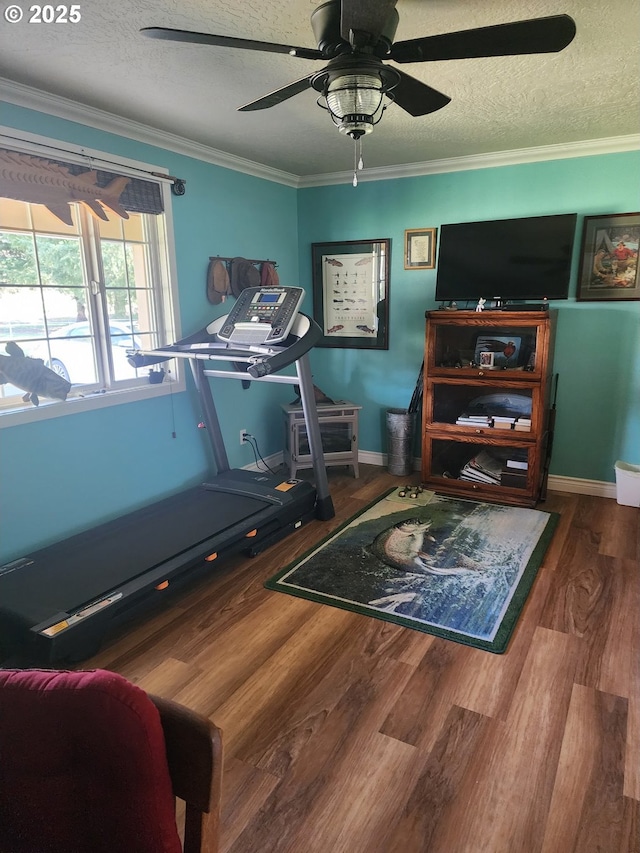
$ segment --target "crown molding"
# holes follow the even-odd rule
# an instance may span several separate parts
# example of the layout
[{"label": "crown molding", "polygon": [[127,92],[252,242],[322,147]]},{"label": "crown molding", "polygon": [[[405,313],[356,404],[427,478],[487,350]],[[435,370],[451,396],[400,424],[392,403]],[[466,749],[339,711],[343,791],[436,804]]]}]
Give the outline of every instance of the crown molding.
[{"label": "crown molding", "polygon": [[296,188],[300,182],[297,176],[221,151],[174,134],[59,96],[49,93],[0,77],[0,99],[18,106],[46,113],[55,117],[82,124],[96,129],[126,137],[133,140],[222,167]]},{"label": "crown molding", "polygon": [[[366,169],[358,173],[358,182],[386,180],[514,165],[640,150],[640,134],[614,137],[482,154],[385,167]],[[353,183],[353,170],[343,172],[302,177],[297,185],[301,188],[348,183]]]},{"label": "crown molding", "polygon": [[[353,171],[332,173],[301,177],[221,151],[166,131],[160,130],[141,123],[0,77],[0,97],[7,102],[81,124],[228,169],[296,188],[352,183]],[[630,135],[444,159],[363,170],[359,175],[359,182],[397,179],[452,172],[632,151],[640,150],[640,134]]]}]

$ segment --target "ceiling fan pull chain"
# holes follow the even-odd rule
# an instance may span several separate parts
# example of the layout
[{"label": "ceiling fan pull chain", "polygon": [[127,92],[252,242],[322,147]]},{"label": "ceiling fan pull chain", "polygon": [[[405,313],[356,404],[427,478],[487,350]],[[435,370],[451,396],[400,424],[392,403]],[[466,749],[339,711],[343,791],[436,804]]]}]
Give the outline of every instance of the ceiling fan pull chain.
[{"label": "ceiling fan pull chain", "polygon": [[354,160],[353,185],[355,188],[358,184],[357,171],[362,170],[363,168],[362,145],[362,137],[359,137],[354,140],[355,143],[354,148]]}]

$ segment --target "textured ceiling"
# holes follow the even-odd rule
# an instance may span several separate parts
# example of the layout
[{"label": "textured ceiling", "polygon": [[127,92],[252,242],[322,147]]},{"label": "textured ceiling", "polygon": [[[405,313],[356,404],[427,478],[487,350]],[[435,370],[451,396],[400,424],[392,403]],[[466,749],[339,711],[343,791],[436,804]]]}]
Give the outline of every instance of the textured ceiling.
[{"label": "textured ceiling", "polygon": [[[321,63],[282,55],[152,40],[139,35],[141,27],[163,26],[316,48],[308,19],[318,0],[93,0],[80,4],[82,18],[79,23],[29,24],[29,3],[20,3],[26,15],[19,24],[0,23],[0,77],[73,100],[299,177],[347,171],[353,164],[353,144],[335,129],[326,113],[316,105],[316,94],[311,89],[272,109],[250,113],[237,113],[237,107],[323,67]],[[461,60],[404,65],[401,69],[453,98],[447,107],[428,116],[413,118],[392,104],[364,144],[365,167],[381,167],[637,134],[640,130],[640,3],[636,0],[603,0],[597,4],[569,0],[398,0],[399,23],[395,41],[561,13],[573,16],[578,33],[570,46],[558,54]]]}]

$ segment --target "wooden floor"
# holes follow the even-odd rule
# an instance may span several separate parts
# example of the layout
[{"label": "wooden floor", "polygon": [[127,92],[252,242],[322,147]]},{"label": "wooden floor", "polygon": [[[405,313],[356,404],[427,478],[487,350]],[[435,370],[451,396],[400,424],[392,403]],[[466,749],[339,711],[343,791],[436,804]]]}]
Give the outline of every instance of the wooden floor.
[{"label": "wooden floor", "polygon": [[221,850],[230,853],[578,853],[638,853],[640,849],[640,511],[603,498],[554,493],[539,508],[561,512],[561,520],[505,655],[495,655],[355,614],[263,589],[264,580],[399,479],[364,464],[358,481],[340,468],[328,472],[338,516],[330,522],[314,522],[257,558],[217,566],[210,579],[184,592],[172,607],[145,621],[82,666],[112,668],[153,693],[165,695],[206,714],[223,729],[226,750]]}]

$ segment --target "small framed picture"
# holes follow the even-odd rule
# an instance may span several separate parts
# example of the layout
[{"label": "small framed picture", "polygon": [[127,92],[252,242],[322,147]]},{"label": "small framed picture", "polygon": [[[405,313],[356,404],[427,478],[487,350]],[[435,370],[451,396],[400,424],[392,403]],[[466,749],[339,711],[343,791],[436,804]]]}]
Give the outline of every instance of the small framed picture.
[{"label": "small framed picture", "polygon": [[435,269],[436,228],[424,228],[422,229],[411,229],[405,230],[405,241],[404,268],[413,270],[424,269]]},{"label": "small framed picture", "polygon": [[494,359],[495,355],[494,352],[483,351],[479,353],[479,362],[480,366],[488,368],[494,368]]}]

